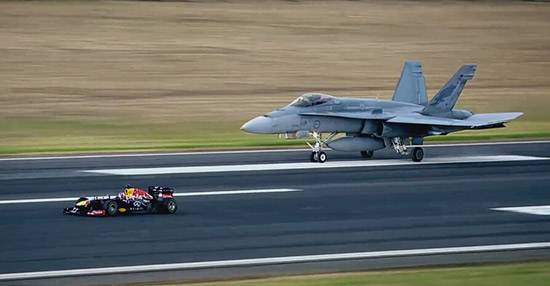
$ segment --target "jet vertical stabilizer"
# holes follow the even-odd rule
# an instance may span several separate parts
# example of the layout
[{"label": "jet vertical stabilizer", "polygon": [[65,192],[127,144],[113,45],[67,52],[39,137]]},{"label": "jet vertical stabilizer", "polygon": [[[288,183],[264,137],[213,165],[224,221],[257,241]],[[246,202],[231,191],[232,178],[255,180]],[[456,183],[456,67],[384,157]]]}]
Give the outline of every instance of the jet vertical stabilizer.
[{"label": "jet vertical stabilizer", "polygon": [[467,81],[473,78],[477,67],[475,64],[465,64],[456,72],[438,92],[432,99],[427,107],[423,111],[422,113],[431,115],[441,113],[447,112],[453,109]]},{"label": "jet vertical stabilizer", "polygon": [[424,77],[422,71],[422,67],[420,63],[415,61],[406,61],[404,64],[400,79],[397,84],[392,100],[397,101],[417,104],[426,106],[428,102],[426,94]]}]

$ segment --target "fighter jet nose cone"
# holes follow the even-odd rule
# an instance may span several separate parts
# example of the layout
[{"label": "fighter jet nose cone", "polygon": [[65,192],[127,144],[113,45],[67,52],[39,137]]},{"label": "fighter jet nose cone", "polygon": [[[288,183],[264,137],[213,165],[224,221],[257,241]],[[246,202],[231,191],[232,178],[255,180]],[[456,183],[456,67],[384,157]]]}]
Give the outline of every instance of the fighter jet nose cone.
[{"label": "fighter jet nose cone", "polygon": [[246,132],[251,133],[264,133],[262,134],[272,133],[273,124],[273,120],[272,119],[265,116],[259,116],[247,122],[243,125],[242,125],[240,129]]}]

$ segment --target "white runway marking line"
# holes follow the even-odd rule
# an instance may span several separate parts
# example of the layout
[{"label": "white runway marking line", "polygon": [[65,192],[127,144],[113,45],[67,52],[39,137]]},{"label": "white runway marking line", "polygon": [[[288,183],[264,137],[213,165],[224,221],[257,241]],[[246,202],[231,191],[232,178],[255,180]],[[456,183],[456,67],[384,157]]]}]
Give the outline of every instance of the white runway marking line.
[{"label": "white runway marking line", "polygon": [[235,154],[264,153],[294,152],[301,151],[308,151],[305,149],[297,149],[274,149],[252,150],[244,150],[222,151],[213,151],[181,152],[159,153],[139,153],[117,154],[84,155],[77,155],[55,156],[33,157],[22,157],[0,158],[0,161],[11,161],[34,160],[49,160],[72,159],[83,159],[106,158],[142,157],[167,156],[176,156],[199,155],[212,155]]},{"label": "white runway marking line", "polygon": [[[11,161],[34,160],[51,160],[74,159],[112,158],[137,157],[166,156],[204,155],[229,154],[265,153],[287,152],[308,151],[310,149],[267,149],[263,150],[245,150],[223,151],[183,152],[157,153],[139,153],[117,154],[82,155],[52,156],[30,157],[16,157],[0,158],[0,161]],[[550,143],[550,140],[536,140],[532,141],[512,141],[490,142],[462,143],[436,144],[422,145],[425,147],[450,147],[473,146],[511,145],[530,144],[543,144]]]},{"label": "white runway marking line", "polygon": [[535,215],[550,216],[550,205],[543,205],[539,206],[528,206],[514,207],[510,207],[492,208],[492,210],[498,211],[502,211],[519,213]]},{"label": "white runway marking line", "polygon": [[535,249],[550,248],[550,242],[534,242],[530,243],[503,244],[495,245],[465,246],[456,247],[434,248],[399,250],[362,252],[329,254],[277,257],[260,258],[229,260],[179,263],[127,266],[98,268],[91,268],[34,272],[12,273],[0,274],[0,281],[13,280],[45,278],[77,276],[84,275],[99,275],[142,272],[177,270],[202,269],[222,267],[235,267],[291,263],[297,263],[316,262],[340,260],[380,258],[425,255],[436,255],[462,253],[469,253],[520,250],[528,250]]},{"label": "white runway marking line", "polygon": [[285,170],[319,169],[330,168],[349,168],[364,167],[387,166],[421,165],[434,164],[448,164],[465,163],[488,162],[522,161],[529,160],[544,160],[549,158],[528,156],[503,155],[501,156],[473,156],[461,157],[439,158],[430,158],[426,159],[422,162],[413,162],[409,160],[401,159],[372,160],[354,161],[328,161],[325,163],[287,163],[265,164],[227,165],[203,166],[173,167],[142,168],[110,169],[86,170],[80,172],[113,175],[123,175],[127,176],[140,175],[184,174],[224,172],[268,171]]},{"label": "white runway marking line", "polygon": [[[229,195],[255,194],[276,193],[299,192],[304,191],[301,189],[260,189],[256,190],[238,190],[222,191],[200,192],[174,193],[174,196],[179,197],[202,196]],[[0,200],[0,205],[5,204],[13,204],[36,203],[58,202],[71,201],[76,201],[79,197],[67,197],[63,198],[47,198],[25,199]]]}]

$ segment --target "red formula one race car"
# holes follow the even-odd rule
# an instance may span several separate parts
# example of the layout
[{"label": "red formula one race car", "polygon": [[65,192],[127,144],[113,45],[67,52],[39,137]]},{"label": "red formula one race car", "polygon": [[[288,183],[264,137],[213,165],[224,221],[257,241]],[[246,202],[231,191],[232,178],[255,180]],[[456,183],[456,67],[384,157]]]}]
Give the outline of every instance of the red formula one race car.
[{"label": "red formula one race car", "polygon": [[174,214],[177,210],[177,204],[173,194],[174,190],[168,187],[156,186],[149,186],[147,191],[127,185],[117,196],[89,197],[82,197],[77,200],[74,207],[64,209],[64,214],[91,216],[113,216],[121,214],[138,213],[157,213]]}]

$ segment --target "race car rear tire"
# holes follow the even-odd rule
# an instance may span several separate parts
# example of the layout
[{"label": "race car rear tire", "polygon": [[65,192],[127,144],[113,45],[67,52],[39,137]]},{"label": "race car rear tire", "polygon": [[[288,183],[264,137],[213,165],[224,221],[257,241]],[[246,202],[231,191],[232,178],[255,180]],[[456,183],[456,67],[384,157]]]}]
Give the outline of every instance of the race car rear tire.
[{"label": "race car rear tire", "polygon": [[118,210],[118,206],[116,201],[112,200],[109,200],[104,204],[104,208],[107,216],[114,216],[117,214]]},{"label": "race car rear tire", "polygon": [[176,199],[168,199],[163,202],[163,207],[162,209],[163,213],[170,214],[174,214],[177,210],[177,204],[175,200]]}]

